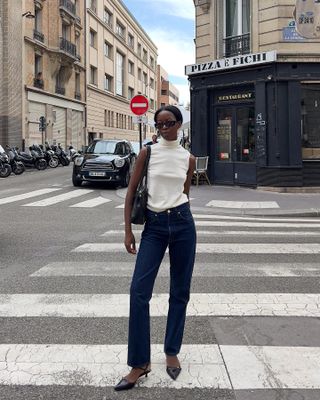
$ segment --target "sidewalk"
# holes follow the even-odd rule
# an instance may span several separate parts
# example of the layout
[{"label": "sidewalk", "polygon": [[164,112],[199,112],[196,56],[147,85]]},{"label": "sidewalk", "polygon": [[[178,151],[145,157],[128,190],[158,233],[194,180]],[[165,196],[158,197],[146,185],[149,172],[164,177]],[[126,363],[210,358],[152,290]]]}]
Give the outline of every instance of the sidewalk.
[{"label": "sidewalk", "polygon": [[[253,189],[236,186],[200,185],[197,187],[192,184],[190,192],[191,204],[193,212],[255,216],[269,216],[320,217],[320,188],[263,188]],[[123,199],[126,193],[126,189],[117,189],[117,195]],[[290,190],[290,192],[277,192],[280,190]]]}]

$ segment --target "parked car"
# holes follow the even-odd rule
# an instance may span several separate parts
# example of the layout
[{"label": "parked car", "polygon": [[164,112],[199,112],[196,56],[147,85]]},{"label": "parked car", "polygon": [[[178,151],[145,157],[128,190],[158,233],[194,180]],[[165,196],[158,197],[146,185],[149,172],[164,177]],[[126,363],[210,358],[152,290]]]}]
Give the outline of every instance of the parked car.
[{"label": "parked car", "polygon": [[81,186],[83,181],[94,182],[111,182],[120,184],[123,187],[127,187],[129,182],[130,178],[137,156],[137,155],[129,141],[123,140],[96,139],[89,145],[85,151],[75,159],[73,168],[72,181],[74,186]]}]

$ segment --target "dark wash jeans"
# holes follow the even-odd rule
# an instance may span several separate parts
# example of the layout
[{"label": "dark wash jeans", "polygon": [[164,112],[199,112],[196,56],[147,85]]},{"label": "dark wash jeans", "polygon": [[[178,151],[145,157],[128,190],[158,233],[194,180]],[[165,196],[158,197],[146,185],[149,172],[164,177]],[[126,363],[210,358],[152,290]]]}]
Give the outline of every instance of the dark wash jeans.
[{"label": "dark wash jeans", "polygon": [[154,284],[158,271],[166,250],[169,246],[170,270],[170,295],[164,349],[166,355],[175,355],[179,353],[182,341],[185,322],[187,304],[190,296],[190,287],[195,257],[196,241],[196,234],[194,222],[188,202],[175,208],[158,213],[148,210],[146,223],[143,231],[130,290],[130,307],[128,353],[128,365],[132,367],[138,367],[150,362],[150,329],[149,302],[151,298]]}]

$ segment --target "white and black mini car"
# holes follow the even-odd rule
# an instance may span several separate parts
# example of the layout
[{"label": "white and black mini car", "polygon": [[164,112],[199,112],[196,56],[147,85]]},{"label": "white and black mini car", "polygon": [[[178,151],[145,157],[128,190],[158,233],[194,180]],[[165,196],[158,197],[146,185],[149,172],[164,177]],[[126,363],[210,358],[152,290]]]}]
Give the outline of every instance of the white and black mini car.
[{"label": "white and black mini car", "polygon": [[73,168],[72,181],[74,186],[81,186],[82,182],[86,181],[91,182],[107,182],[120,184],[123,187],[127,187],[129,182],[130,178],[137,156],[130,142],[125,140],[96,139],[88,146],[84,153],[80,155],[75,159]]}]

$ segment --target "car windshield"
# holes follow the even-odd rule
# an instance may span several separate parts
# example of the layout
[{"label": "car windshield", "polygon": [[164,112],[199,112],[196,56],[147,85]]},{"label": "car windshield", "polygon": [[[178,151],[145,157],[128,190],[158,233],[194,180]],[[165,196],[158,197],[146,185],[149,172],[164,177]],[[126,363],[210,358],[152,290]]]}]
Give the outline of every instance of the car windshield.
[{"label": "car windshield", "polygon": [[86,152],[88,153],[95,154],[118,154],[115,152],[116,148],[117,142],[107,141],[98,141],[91,144],[90,144]]}]

